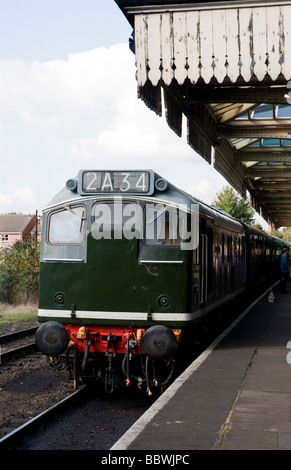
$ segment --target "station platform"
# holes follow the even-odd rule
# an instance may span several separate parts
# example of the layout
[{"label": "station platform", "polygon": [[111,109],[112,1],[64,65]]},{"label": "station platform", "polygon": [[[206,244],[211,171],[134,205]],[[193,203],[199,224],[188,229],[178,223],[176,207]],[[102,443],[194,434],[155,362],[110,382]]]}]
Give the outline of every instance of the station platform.
[{"label": "station platform", "polygon": [[273,303],[268,301],[269,289],[214,341],[202,355],[190,365],[186,371],[173,383],[110,450],[252,450],[291,450],[291,286],[289,286],[290,293],[282,294],[276,284],[273,288],[275,299]]}]

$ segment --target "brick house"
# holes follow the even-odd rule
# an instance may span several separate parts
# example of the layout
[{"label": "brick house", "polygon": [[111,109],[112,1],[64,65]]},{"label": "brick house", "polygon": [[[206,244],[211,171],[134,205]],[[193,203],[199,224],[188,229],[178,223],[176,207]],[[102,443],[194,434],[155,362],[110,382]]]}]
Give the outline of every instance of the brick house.
[{"label": "brick house", "polygon": [[38,219],[37,214],[32,215],[16,214],[0,214],[0,249],[6,247],[10,247],[18,240],[35,237],[37,232],[38,241],[40,241],[41,231],[41,222],[39,219],[36,232],[36,220]]}]

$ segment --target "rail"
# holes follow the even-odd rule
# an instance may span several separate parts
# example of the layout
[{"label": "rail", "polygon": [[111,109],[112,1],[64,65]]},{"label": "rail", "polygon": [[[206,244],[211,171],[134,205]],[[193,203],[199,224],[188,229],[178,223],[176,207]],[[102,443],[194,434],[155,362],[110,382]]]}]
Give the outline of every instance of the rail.
[{"label": "rail", "polygon": [[0,439],[0,449],[2,450],[9,449],[13,445],[15,445],[15,442],[23,437],[31,431],[34,428],[40,425],[45,419],[49,419],[55,413],[61,410],[61,408],[69,403],[73,400],[78,396],[79,397],[86,390],[86,386],[84,385],[74,392],[68,396],[56,403],[33,418],[30,419],[26,422],[13,430]]},{"label": "rail", "polygon": [[[0,336],[0,364],[5,363],[13,358],[21,355],[22,354],[26,354],[30,352],[34,352],[36,348],[36,344],[35,341],[26,342],[25,344],[17,345],[10,349],[6,350],[7,346],[18,340],[22,340],[27,337],[34,335],[38,327],[34,327],[30,328],[3,335]],[[5,346],[3,351],[2,346]]]}]

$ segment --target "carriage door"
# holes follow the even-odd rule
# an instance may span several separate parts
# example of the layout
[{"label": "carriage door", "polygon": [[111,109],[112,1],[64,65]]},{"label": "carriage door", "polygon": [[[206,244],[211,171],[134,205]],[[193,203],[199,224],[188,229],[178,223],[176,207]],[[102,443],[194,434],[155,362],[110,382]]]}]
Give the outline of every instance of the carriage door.
[{"label": "carriage door", "polygon": [[213,229],[206,226],[206,220],[202,218],[201,223],[200,248],[200,303],[203,303],[207,301],[209,295],[212,290],[213,285],[212,278],[212,253],[213,233]]}]

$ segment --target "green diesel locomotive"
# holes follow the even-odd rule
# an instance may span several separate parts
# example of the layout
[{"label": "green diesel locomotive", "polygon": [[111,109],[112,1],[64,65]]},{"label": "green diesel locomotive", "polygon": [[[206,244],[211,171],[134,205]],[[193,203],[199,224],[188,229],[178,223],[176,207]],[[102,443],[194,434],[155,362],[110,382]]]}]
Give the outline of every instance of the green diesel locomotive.
[{"label": "green diesel locomotive", "polygon": [[76,178],[70,179],[43,212],[43,223],[40,268],[39,320],[42,324],[35,335],[39,350],[50,357],[57,367],[70,369],[76,386],[80,380],[96,379],[103,382],[107,391],[111,393],[118,384],[128,386],[134,380],[141,388],[144,383],[147,391],[151,395],[151,387],[164,386],[172,375],[175,357],[185,331],[194,328],[211,313],[247,290],[271,277],[281,249],[264,232],[249,227],[226,214],[195,199],[177,188],[151,170],[127,171],[81,170]]}]

